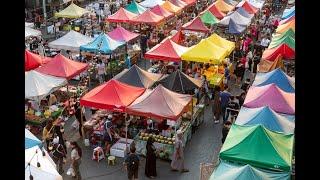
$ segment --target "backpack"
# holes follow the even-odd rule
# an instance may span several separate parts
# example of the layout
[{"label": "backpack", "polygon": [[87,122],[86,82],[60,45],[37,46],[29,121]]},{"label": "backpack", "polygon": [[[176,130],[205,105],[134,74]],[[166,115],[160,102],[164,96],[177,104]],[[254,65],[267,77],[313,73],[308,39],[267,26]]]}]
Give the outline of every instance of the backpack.
[{"label": "backpack", "polygon": [[137,155],[135,154],[130,154],[129,156],[128,154],[127,161],[127,166],[129,171],[134,171],[138,170],[139,164],[139,159]]}]

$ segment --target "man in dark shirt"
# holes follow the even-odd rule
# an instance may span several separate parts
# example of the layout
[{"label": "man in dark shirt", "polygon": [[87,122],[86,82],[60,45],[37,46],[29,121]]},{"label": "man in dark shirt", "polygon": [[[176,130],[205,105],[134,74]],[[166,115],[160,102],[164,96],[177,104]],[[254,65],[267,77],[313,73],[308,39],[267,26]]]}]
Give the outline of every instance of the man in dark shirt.
[{"label": "man in dark shirt", "polygon": [[229,116],[229,112],[233,118],[234,120],[238,114],[240,107],[240,106],[235,97],[233,96],[230,97],[231,101],[228,103],[227,108],[227,113],[226,118],[227,120]]},{"label": "man in dark shirt", "polygon": [[228,91],[228,87],[226,84],[224,88],[225,90],[221,92],[220,91],[221,105],[222,110],[223,122],[225,122],[227,120],[226,117],[225,113],[226,111],[227,106],[230,100],[231,93],[229,92]]}]

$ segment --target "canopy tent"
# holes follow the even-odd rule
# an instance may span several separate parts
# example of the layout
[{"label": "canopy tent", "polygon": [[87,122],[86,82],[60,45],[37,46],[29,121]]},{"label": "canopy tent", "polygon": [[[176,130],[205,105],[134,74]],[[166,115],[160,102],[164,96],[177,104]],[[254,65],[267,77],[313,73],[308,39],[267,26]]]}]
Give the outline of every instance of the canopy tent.
[{"label": "canopy tent", "polygon": [[109,80],[111,81],[106,82],[99,86],[93,89],[82,97],[80,100],[80,104],[83,106],[91,107],[99,109],[106,109],[112,111],[125,112],[125,108],[128,106],[142,94],[144,93],[145,89],[145,88],[136,87],[132,86],[126,84],[113,79]]},{"label": "canopy tent", "polygon": [[265,2],[264,0],[247,0],[250,4],[257,8],[262,9],[263,6]]},{"label": "canopy tent", "polygon": [[279,114],[274,111],[269,107],[267,106],[263,106],[265,107],[255,108],[249,108],[243,107],[241,108],[239,113],[235,122],[235,124],[240,125],[261,125],[265,128],[270,130],[271,131],[280,132],[286,134],[294,134],[295,122],[295,116],[293,115],[285,115]]},{"label": "canopy tent", "polygon": [[294,40],[295,38],[295,33],[293,29],[289,29],[283,33],[279,34],[274,34],[272,38],[272,40],[276,40],[281,39],[288,36],[293,38]]},{"label": "canopy tent", "polygon": [[136,14],[135,14],[121,7],[117,12],[107,17],[106,20],[109,22],[120,23],[125,22],[129,22],[138,15]]},{"label": "canopy tent", "polygon": [[295,19],[292,20],[284,24],[278,26],[276,30],[277,33],[283,33],[288,30],[291,29],[294,31],[295,31]]},{"label": "canopy tent", "polygon": [[290,172],[283,172],[271,171],[254,167],[250,165],[243,165],[229,162],[225,161],[220,161],[219,165],[217,166],[212,174],[209,179],[210,180],[221,180],[232,179],[237,180],[235,179],[241,180],[239,179],[252,180],[262,180],[266,179],[271,180],[290,180],[291,176]]},{"label": "canopy tent", "polygon": [[25,27],[25,38],[28,38],[34,36],[41,36],[42,35],[41,31],[37,30],[34,29],[29,27]]},{"label": "canopy tent", "polygon": [[127,30],[120,26],[118,27],[107,34],[109,37],[117,41],[123,41],[128,42],[134,39],[135,39],[140,36],[140,34],[134,33]]},{"label": "canopy tent", "polygon": [[192,100],[192,96],[188,95],[180,94],[169,90],[160,85],[159,84],[156,88],[150,91],[147,91],[133,102],[127,109],[127,113],[142,116],[153,118],[160,120],[164,119],[177,120],[185,110],[187,106]]},{"label": "canopy tent", "polygon": [[270,49],[266,49],[263,53],[262,58],[263,60],[267,60],[272,61],[276,60],[279,55],[280,55],[284,58],[282,59],[294,59],[295,57],[295,50],[291,48],[287,45],[285,44],[281,44],[280,46]]},{"label": "canopy tent", "polygon": [[285,24],[293,20],[295,20],[295,16],[295,15],[288,18],[284,19],[279,22],[279,25]]},{"label": "canopy tent", "polygon": [[157,74],[148,72],[140,68],[136,65],[132,65],[130,69],[126,69],[124,70],[113,78],[114,79],[118,81],[132,86],[144,88],[149,88],[158,80],[162,77],[162,74]]},{"label": "canopy tent", "polygon": [[146,10],[145,12],[135,18],[134,18],[130,21],[138,23],[143,23],[155,26],[160,24],[160,23],[164,21],[164,17],[162,16],[157,15],[149,10]]},{"label": "canopy tent", "polygon": [[224,17],[219,23],[221,25],[222,25],[226,26],[230,24],[230,20],[232,20],[237,24],[244,26],[246,26],[250,24],[252,19],[241,15],[239,12],[235,11],[231,13]]},{"label": "canopy tent", "polygon": [[271,42],[272,43],[270,43],[268,48],[270,49],[280,46],[281,44],[285,44],[289,46],[290,48],[295,49],[295,39],[289,36],[283,36],[282,38],[278,38],[274,39],[274,37]]},{"label": "canopy tent", "polygon": [[170,39],[174,42],[178,44],[182,44],[182,42],[183,42],[185,38],[183,32],[180,30],[174,34]]},{"label": "canopy tent", "polygon": [[201,32],[207,33],[211,30],[209,29],[208,29],[202,21],[200,17],[198,17],[193,20],[187,23],[182,26],[182,30],[188,30],[190,31]]},{"label": "canopy tent", "polygon": [[29,23],[30,22],[25,22],[25,27],[33,28],[34,27],[34,23],[33,22]]},{"label": "canopy tent", "polygon": [[85,14],[90,12],[89,11],[80,7],[73,3],[71,3],[68,7],[61,11],[57,13],[55,13],[55,17],[60,18],[58,17],[63,18],[79,18]]},{"label": "canopy tent", "polygon": [[169,36],[168,38],[165,39],[160,43],[149,50],[144,56],[145,59],[156,60],[171,61],[180,62],[181,60],[181,55],[187,51],[188,49],[189,48],[180,45],[171,40]]},{"label": "canopy tent", "polygon": [[135,14],[140,14],[144,13],[147,9],[142,6],[139,4],[134,0],[132,2],[125,7],[125,9]]},{"label": "canopy tent", "polygon": [[187,6],[191,6],[195,4],[196,4],[197,0],[181,0],[187,4]]},{"label": "canopy tent", "polygon": [[244,102],[244,106],[247,107],[252,108],[256,108],[264,106],[268,106],[272,108],[275,111],[279,113],[288,114],[292,115],[295,114],[295,93],[291,93],[285,92],[278,87],[273,83],[268,85],[257,87],[251,86],[251,87],[248,92]]},{"label": "canopy tent", "polygon": [[181,8],[184,8],[188,6],[188,4],[181,0],[169,0],[171,3]]},{"label": "canopy tent", "polygon": [[192,91],[197,88],[200,88],[202,85],[202,81],[194,78],[190,77],[179,70],[177,70],[167,76],[166,76],[162,78],[156,83],[162,85],[166,88],[172,91],[184,93],[185,92]]},{"label": "canopy tent", "polygon": [[59,77],[65,78],[69,80],[78,75],[82,72],[86,70],[88,68],[88,64],[75,61],[72,60],[67,58],[60,54],[59,54],[54,57],[54,58],[44,65],[35,70],[41,73],[54,76]]},{"label": "canopy tent", "polygon": [[202,21],[204,24],[213,25],[219,22],[219,21],[211,12],[207,10],[207,11],[204,12],[200,17]]},{"label": "canopy tent", "polygon": [[224,160],[241,163],[248,164],[255,167],[262,168],[270,170],[285,171],[291,171],[292,158],[294,135],[290,134],[284,135],[286,134],[271,131],[267,129],[260,125],[249,126],[243,125],[239,125],[233,124],[229,132],[220,152],[220,158]]},{"label": "canopy tent", "polygon": [[36,146],[42,147],[42,143],[41,140],[40,140],[27,129],[25,129],[25,149],[28,149],[33,147]]},{"label": "canopy tent", "polygon": [[254,14],[258,12],[259,10],[260,9],[250,4],[248,1],[244,0],[243,1],[239,3],[237,7],[241,7],[250,14]]},{"label": "canopy tent", "polygon": [[80,46],[80,50],[85,51],[97,53],[98,52],[106,54],[111,54],[112,52],[113,51],[119,47],[125,44],[126,43],[122,41],[118,41],[114,40],[104,33],[101,33],[98,37],[91,42],[85,45]]},{"label": "canopy tent", "polygon": [[25,71],[29,71],[37,68],[38,67],[43,64],[43,59],[40,55],[36,54],[33,53],[27,50],[25,50]]},{"label": "canopy tent", "polygon": [[84,35],[75,31],[71,30],[66,34],[58,39],[53,41],[48,44],[48,46],[52,48],[68,50],[78,52],[80,48],[81,45],[84,45],[92,41],[93,39],[90,37]]},{"label": "canopy tent", "polygon": [[177,6],[176,6],[169,1],[167,0],[160,6],[162,7],[170,12],[174,13],[175,14],[179,14],[182,10],[182,8],[181,8]]},{"label": "canopy tent", "polygon": [[228,54],[228,50],[220,47],[209,40],[207,39],[203,39],[197,44],[189,48],[188,51],[181,55],[181,59],[187,61],[201,62],[204,63],[221,64],[221,63],[227,55]]},{"label": "canopy tent", "polygon": [[146,8],[152,8],[158,5],[161,5],[165,2],[162,0],[145,0],[141,2],[140,1],[140,5]]},{"label": "canopy tent", "polygon": [[238,8],[237,8],[236,12],[237,12],[241,15],[247,18],[251,18],[250,19],[254,17],[254,14],[249,14],[244,8],[240,7]]},{"label": "canopy tent", "polygon": [[290,18],[290,17],[295,15],[295,6],[292,7],[288,9],[285,9],[281,18],[281,19],[285,19]]},{"label": "canopy tent", "polygon": [[[51,158],[46,150],[41,150],[37,145],[33,147],[25,150],[25,180],[29,180],[29,176],[32,175],[35,180],[39,179],[54,180],[63,180],[62,176],[57,172],[55,163],[54,162]],[[45,155],[46,156],[43,156],[42,151],[44,151]],[[37,166],[38,162],[40,165],[40,167]],[[30,162],[30,166],[28,165]]]},{"label": "canopy tent", "polygon": [[230,5],[235,6],[239,3],[237,0],[223,0]]},{"label": "canopy tent", "polygon": [[225,49],[227,49],[229,55],[235,48],[235,42],[230,41],[224,38],[223,38],[217,34],[216,33],[212,34],[210,37],[206,38],[213,43]]},{"label": "canopy tent", "polygon": [[154,6],[151,10],[151,12],[152,12],[157,15],[167,18],[170,18],[174,16],[175,15],[171,12],[167,10],[159,5]]},{"label": "canopy tent", "polygon": [[295,80],[283,72],[281,69],[278,68],[268,73],[257,73],[254,81],[252,85],[255,86],[262,86],[274,83],[275,84],[281,89],[286,92],[293,93],[295,92]]},{"label": "canopy tent", "polygon": [[231,5],[230,5],[223,0],[216,0],[218,1],[214,1],[216,2],[214,3],[217,8],[222,12],[226,13],[231,11],[236,7]]},{"label": "canopy tent", "polygon": [[215,17],[221,20],[222,19],[226,16],[226,14],[219,10],[215,5],[216,4],[213,4],[209,6],[208,9]]},{"label": "canopy tent", "polygon": [[228,29],[228,33],[233,34],[240,34],[244,32],[246,30],[247,26],[245,25],[240,24],[236,23],[236,21],[232,19],[231,18]]},{"label": "canopy tent", "polygon": [[283,69],[284,65],[283,64],[282,57],[281,55],[277,55],[279,56],[273,61],[263,60],[262,59],[259,63],[257,67],[257,71],[262,73],[266,73],[271,71],[277,68],[279,68]]},{"label": "canopy tent", "polygon": [[67,84],[67,80],[63,78],[56,77],[40,73],[34,70],[26,72],[25,73],[25,99],[31,99],[40,102],[40,100],[61,87]]}]

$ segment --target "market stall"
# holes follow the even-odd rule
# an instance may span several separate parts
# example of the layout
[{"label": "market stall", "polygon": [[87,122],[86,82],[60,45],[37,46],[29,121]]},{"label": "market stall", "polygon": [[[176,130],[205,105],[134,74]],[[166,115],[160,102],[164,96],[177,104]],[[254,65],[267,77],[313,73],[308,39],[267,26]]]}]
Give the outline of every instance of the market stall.
[{"label": "market stall", "polygon": [[215,5],[216,4],[214,4],[210,5],[207,9],[208,10],[216,17],[221,20],[222,19],[226,16],[226,14],[219,10]]},{"label": "market stall", "polygon": [[153,7],[150,11],[157,15],[164,17],[167,19],[169,19],[175,16],[174,15],[174,14],[166,9],[159,5],[157,5]]},{"label": "market stall", "polygon": [[40,55],[36,54],[35,54],[27,50],[25,50],[25,71],[29,71],[35,69],[43,64],[44,62],[43,58]]},{"label": "market stall", "polygon": [[106,20],[109,22],[119,23],[126,22],[130,22],[134,17],[138,16],[138,15],[131,12],[121,7],[117,12],[107,17]]},{"label": "market stall", "polygon": [[68,7],[61,11],[57,13],[55,13],[55,17],[60,18],[58,17],[65,18],[79,18],[83,16],[85,14],[89,13],[89,11],[87,11],[87,10],[80,7],[73,3],[71,3]]},{"label": "market stall", "polygon": [[131,12],[135,14],[139,14],[137,15],[144,13],[147,9],[142,6],[134,0],[132,0],[130,4],[128,4],[125,8],[126,10]]},{"label": "market stall", "polygon": [[208,33],[210,32],[210,28],[209,30],[202,21],[200,17],[198,17],[193,20],[187,23],[182,26],[182,30],[185,30],[199,32]]},{"label": "market stall", "polygon": [[156,6],[161,5],[165,2],[162,0],[145,0],[139,3],[139,4],[143,6],[143,7],[150,8],[154,8]]},{"label": "market stall", "polygon": [[30,37],[37,36],[41,36],[42,32],[41,34],[41,31],[28,27],[25,27],[25,37],[26,39]]}]

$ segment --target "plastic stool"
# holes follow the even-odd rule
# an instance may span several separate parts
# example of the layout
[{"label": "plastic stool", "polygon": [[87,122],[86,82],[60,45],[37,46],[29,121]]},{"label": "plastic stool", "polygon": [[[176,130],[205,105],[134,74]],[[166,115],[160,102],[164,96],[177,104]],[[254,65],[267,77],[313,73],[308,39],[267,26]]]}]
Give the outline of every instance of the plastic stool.
[{"label": "plastic stool", "polygon": [[108,159],[108,165],[115,165],[115,156],[109,156]]},{"label": "plastic stool", "polygon": [[92,160],[95,160],[99,162],[100,161],[105,158],[105,156],[102,148],[100,147],[96,147],[93,151]]}]

